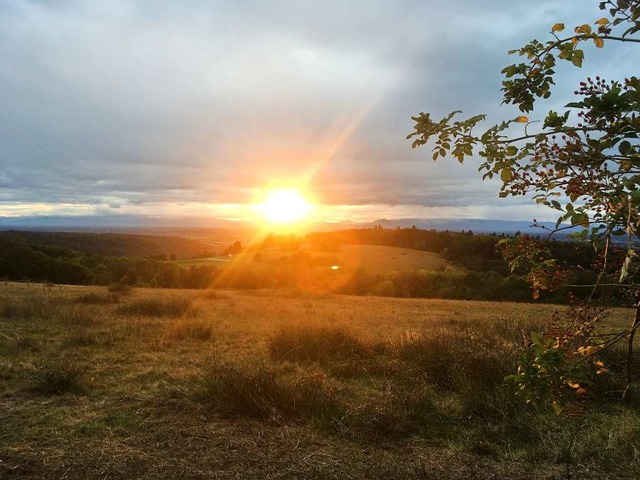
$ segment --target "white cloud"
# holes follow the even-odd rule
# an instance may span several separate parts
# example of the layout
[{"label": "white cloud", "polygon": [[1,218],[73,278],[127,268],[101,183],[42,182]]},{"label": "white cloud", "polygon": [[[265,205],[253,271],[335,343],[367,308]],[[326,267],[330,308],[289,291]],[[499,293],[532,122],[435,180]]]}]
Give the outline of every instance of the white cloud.
[{"label": "white cloud", "polygon": [[[528,219],[532,214],[522,201],[497,200],[497,185],[481,183],[473,161],[463,167],[452,161],[433,164],[427,149],[412,150],[404,137],[411,129],[411,116],[424,109],[440,115],[459,107],[471,114],[485,111],[500,119],[512,110],[499,108],[500,69],[511,60],[504,52],[543,32],[558,19],[570,24],[577,11],[583,19],[599,15],[594,6],[585,7],[583,0],[511,2],[458,0],[446,3],[400,0],[303,2],[298,0],[147,2],[131,0],[35,2],[7,0],[0,7],[0,196],[5,213],[47,211],[55,205],[67,213],[71,204],[97,210],[113,205],[120,211],[173,212],[167,205],[181,205],[240,204],[250,201],[256,190],[270,182],[305,181],[330,205],[395,205],[394,210],[436,215],[439,210],[470,216],[499,214]],[[593,57],[611,74],[623,73],[637,63],[637,56],[627,57],[626,50],[612,48]],[[566,68],[563,77],[577,80],[584,73]]]}]

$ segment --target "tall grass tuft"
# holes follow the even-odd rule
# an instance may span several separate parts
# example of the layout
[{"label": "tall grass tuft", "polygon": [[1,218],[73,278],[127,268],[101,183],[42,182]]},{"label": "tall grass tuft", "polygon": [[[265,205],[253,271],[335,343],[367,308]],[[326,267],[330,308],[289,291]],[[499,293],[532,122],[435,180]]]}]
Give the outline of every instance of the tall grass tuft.
[{"label": "tall grass tuft", "polygon": [[229,295],[221,292],[214,289],[206,289],[200,296],[200,298],[202,298],[206,300],[221,300],[228,299]]},{"label": "tall grass tuft", "polygon": [[206,341],[211,339],[213,335],[213,324],[210,320],[186,318],[180,318],[171,322],[167,327],[160,341],[162,345],[167,345],[175,341],[190,340]]},{"label": "tall grass tuft", "polygon": [[363,358],[371,354],[371,349],[344,326],[336,327],[304,323],[282,325],[268,340],[268,348],[272,359],[278,361],[286,361],[302,363],[315,363],[326,364],[332,362]]},{"label": "tall grass tuft", "polygon": [[35,370],[32,375],[32,390],[39,393],[53,395],[67,393],[83,393],[86,388],[84,381],[87,368],[73,360],[66,358],[60,358],[56,359],[50,359],[43,363],[37,365]]},{"label": "tall grass tuft", "polygon": [[134,289],[129,284],[119,282],[111,284],[107,287],[109,293],[123,295],[130,295]]},{"label": "tall grass tuft", "polygon": [[78,296],[74,301],[79,304],[90,305],[98,305],[115,304],[120,303],[120,296],[116,293],[109,292],[103,293],[91,292]]},{"label": "tall grass tuft", "polygon": [[64,323],[70,326],[79,327],[86,327],[95,324],[98,319],[95,312],[88,311],[78,305],[73,306],[60,309],[55,312],[56,317]]},{"label": "tall grass tuft", "polygon": [[508,328],[507,324],[482,321],[453,321],[448,323],[438,324],[427,330],[408,332],[397,345],[397,354],[399,358],[427,377],[432,384],[445,389],[459,392],[471,388],[494,388],[503,383],[504,377],[514,371],[517,358],[523,347],[522,333],[519,328]]},{"label": "tall grass tuft", "polygon": [[209,361],[202,369],[196,381],[195,396],[198,401],[223,414],[234,415],[245,415],[257,418],[282,420],[323,419],[331,418],[341,408],[336,387],[321,372],[287,372],[262,362],[229,363],[214,359]]},{"label": "tall grass tuft", "polygon": [[385,440],[417,434],[425,434],[432,435],[437,428],[437,423],[443,421],[443,415],[438,409],[436,403],[436,394],[431,386],[423,379],[418,377],[408,382],[401,382],[389,380],[384,382],[379,389],[368,394],[365,398],[350,401],[346,413],[340,422],[343,432],[354,437],[375,440]]},{"label": "tall grass tuft", "polygon": [[130,316],[168,317],[176,317],[185,314],[190,308],[191,304],[189,300],[181,298],[162,300],[164,299],[145,299],[137,300],[122,304],[117,307],[116,312],[119,314]]},{"label": "tall grass tuft", "polygon": [[51,317],[53,312],[51,300],[47,297],[36,295],[28,297],[4,298],[0,299],[0,317],[13,320],[24,320],[47,319]]}]

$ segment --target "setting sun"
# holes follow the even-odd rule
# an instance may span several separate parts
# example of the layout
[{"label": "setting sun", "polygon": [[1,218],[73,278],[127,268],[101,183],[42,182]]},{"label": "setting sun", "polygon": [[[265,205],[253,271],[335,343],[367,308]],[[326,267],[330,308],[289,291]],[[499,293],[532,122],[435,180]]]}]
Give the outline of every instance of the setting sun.
[{"label": "setting sun", "polygon": [[308,201],[297,189],[277,189],[269,192],[263,202],[258,205],[258,209],[267,221],[274,223],[291,223],[304,220],[312,209],[312,205]]}]

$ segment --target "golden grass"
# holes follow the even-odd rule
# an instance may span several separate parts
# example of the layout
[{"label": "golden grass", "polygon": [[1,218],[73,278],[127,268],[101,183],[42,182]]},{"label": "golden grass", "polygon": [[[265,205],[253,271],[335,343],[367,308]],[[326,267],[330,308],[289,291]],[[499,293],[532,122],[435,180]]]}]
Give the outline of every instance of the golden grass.
[{"label": "golden grass", "polygon": [[[515,430],[531,428],[514,420],[513,432],[503,431],[480,419],[485,404],[473,405],[416,377],[411,390],[400,389],[391,376],[405,368],[398,360],[378,362],[385,352],[375,346],[413,341],[406,351],[419,346],[423,334],[472,320],[481,331],[483,322],[494,329],[509,328],[509,322],[534,323],[549,317],[554,307],[548,305],[321,295],[298,290],[210,291],[136,289],[118,304],[87,301],[107,294],[105,288],[66,286],[49,293],[36,284],[0,284],[0,312],[14,312],[0,320],[0,476],[10,472],[21,478],[169,478],[179,473],[189,478],[468,478],[472,473],[478,478],[553,478],[565,469],[550,450],[545,460],[532,459],[521,447],[498,448]],[[284,413],[268,422],[213,414],[190,394],[193,378],[209,371],[214,382],[209,391],[228,395],[235,376],[219,376],[232,370],[206,370],[212,359],[239,362],[272,362],[276,370],[292,380],[274,390],[286,398],[289,386],[305,379],[337,373],[331,381],[344,385],[349,405],[339,419],[328,416],[331,432],[307,423],[283,421]],[[349,356],[322,372],[322,365],[270,360],[270,344],[278,333],[301,323],[321,325],[330,332],[345,332],[369,348],[362,363],[352,364]],[[71,393],[53,396],[31,388],[41,365],[51,365],[46,375],[81,372],[84,390],[69,388]],[[123,304],[145,305],[182,305],[175,316],[118,314]],[[589,458],[604,434],[590,433],[589,443],[576,442],[584,458]],[[621,445],[632,446],[633,428],[612,436]],[[629,310],[615,310],[609,323],[626,323],[631,316]],[[548,427],[550,445],[561,444],[566,432]],[[626,425],[638,425],[637,414],[626,412]],[[602,476],[603,469],[587,462],[585,466]],[[55,361],[64,353],[64,370]],[[258,378],[250,375],[246,381],[256,383]],[[470,372],[475,365],[463,364]]]}]

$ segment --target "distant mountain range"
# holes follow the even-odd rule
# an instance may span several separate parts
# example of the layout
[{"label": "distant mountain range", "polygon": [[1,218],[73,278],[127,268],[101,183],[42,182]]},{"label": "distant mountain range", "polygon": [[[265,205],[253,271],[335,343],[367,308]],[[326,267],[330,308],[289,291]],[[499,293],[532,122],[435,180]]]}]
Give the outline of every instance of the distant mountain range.
[{"label": "distant mountain range", "polygon": [[[23,230],[68,231],[142,231],[172,229],[242,229],[253,230],[255,226],[247,222],[198,217],[171,218],[128,215],[106,215],[104,216],[72,216],[4,217],[0,217],[0,230],[18,229]],[[306,226],[305,231],[328,231],[355,228],[370,228],[377,225],[387,228],[409,228],[413,226],[423,229],[458,231],[472,231],[476,233],[512,233],[519,232],[533,234],[545,234],[544,230],[539,227],[533,227],[533,221],[484,219],[437,219],[410,218],[406,219],[380,219],[373,222],[361,223],[349,221],[336,223],[321,222]],[[539,223],[551,229],[556,225],[549,222]]]},{"label": "distant mountain range", "polygon": [[374,225],[379,225],[385,228],[409,228],[415,225],[419,229],[432,229],[440,231],[466,231],[470,230],[475,233],[514,233],[518,231],[522,233],[535,234],[541,234],[546,233],[544,229],[540,227],[541,225],[549,229],[555,228],[555,223],[551,222],[539,222],[534,226],[534,221],[484,219],[425,219],[416,218],[412,219],[381,219],[371,224]]}]

